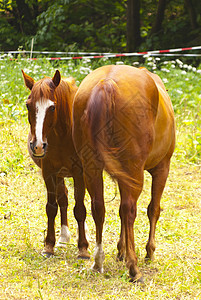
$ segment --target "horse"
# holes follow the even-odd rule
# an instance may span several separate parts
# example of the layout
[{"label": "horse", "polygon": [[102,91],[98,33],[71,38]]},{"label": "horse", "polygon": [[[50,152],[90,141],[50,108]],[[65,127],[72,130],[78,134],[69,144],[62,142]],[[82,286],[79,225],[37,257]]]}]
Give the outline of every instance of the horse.
[{"label": "horse", "polygon": [[125,65],[109,65],[98,68],[87,75],[80,85],[74,99],[73,110],[73,138],[76,150],[82,162],[86,186],[91,198],[92,215],[96,226],[96,244],[92,269],[101,273],[103,272],[103,262],[105,257],[102,240],[102,234],[105,215],[105,208],[103,190],[103,178],[102,174],[104,169],[117,181],[120,193],[120,203],[119,212],[121,223],[120,237],[117,245],[118,251],[117,257],[121,262],[124,258],[129,271],[130,281],[135,282],[143,282],[143,276],[138,266],[135,247],[133,227],[137,212],[137,201],[143,187],[144,170],[148,171],[152,177],[151,199],[147,210],[150,226],[149,237],[146,246],[146,260],[154,259],[156,224],[160,214],[160,202],[169,172],[170,161],[175,145],[175,125],[173,108],[168,94],[162,81],[157,75],[150,72],[145,68],[137,68]]},{"label": "horse", "polygon": [[28,137],[28,150],[31,157],[36,164],[41,168],[43,177],[47,191],[47,197],[46,212],[48,220],[44,248],[42,252],[43,256],[48,257],[54,255],[55,237],[55,219],[59,205],[61,218],[61,228],[59,238],[56,247],[65,247],[70,238],[70,232],[68,226],[67,214],[68,200],[68,191],[65,185],[64,177],[73,177],[74,185],[74,196],[75,200],[74,213],[78,226],[78,258],[89,258],[88,247],[88,242],[86,238],[85,229],[86,209],[84,204],[85,188],[81,162],[75,150],[72,138],[72,105],[74,96],[77,90],[74,78],[68,78],[62,81],[60,73],[57,69],[53,77],[54,78],[46,77],[36,82],[22,70],[22,72],[25,84],[31,92],[26,102],[26,106],[28,111],[28,118],[30,125],[30,131]]}]

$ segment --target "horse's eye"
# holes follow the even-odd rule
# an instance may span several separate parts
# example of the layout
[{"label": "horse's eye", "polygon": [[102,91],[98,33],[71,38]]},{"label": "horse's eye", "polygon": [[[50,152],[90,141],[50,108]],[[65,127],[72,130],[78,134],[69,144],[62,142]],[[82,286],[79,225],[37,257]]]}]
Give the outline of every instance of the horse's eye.
[{"label": "horse's eye", "polygon": [[55,110],[55,106],[53,104],[51,107],[50,105],[50,110],[53,111]]}]

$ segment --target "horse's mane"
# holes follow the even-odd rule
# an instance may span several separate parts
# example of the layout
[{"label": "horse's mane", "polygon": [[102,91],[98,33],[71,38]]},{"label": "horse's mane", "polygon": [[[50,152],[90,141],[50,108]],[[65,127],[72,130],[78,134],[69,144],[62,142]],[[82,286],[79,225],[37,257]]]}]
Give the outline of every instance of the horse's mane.
[{"label": "horse's mane", "polygon": [[57,100],[57,110],[58,118],[69,127],[71,128],[72,126],[72,108],[74,96],[77,90],[77,86],[75,85],[75,81],[73,78],[69,78],[65,80],[64,79],[62,80],[61,81],[58,87],[56,88],[55,92],[55,96]]},{"label": "horse's mane", "polygon": [[[57,114],[57,119],[58,123],[60,123],[62,127],[67,129],[67,128],[71,130],[72,124],[72,105],[74,96],[76,91],[77,91],[77,87],[75,83],[75,81],[72,77],[65,79],[61,80],[60,84],[55,88],[54,84],[51,78],[47,77],[45,77],[34,84],[34,86],[32,90],[32,95],[33,99],[41,99],[41,101],[45,101],[46,99],[55,99],[56,108]],[[54,98],[53,97],[54,94]]]}]

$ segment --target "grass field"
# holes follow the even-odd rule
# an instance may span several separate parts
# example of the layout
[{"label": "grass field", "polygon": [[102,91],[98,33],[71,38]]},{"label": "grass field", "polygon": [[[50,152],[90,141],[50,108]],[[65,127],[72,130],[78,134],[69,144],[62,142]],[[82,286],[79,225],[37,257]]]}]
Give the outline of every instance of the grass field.
[{"label": "grass field", "polygon": [[[120,230],[120,221],[118,213],[119,203],[119,194],[113,199],[116,189],[115,183],[105,174],[105,191],[106,213],[103,244],[106,256],[104,266],[105,274],[98,274],[91,271],[93,256],[90,261],[77,260],[76,222],[73,215],[74,201],[72,179],[65,179],[69,190],[69,205],[68,212],[71,240],[66,250],[58,250],[55,256],[49,259],[44,259],[41,255],[45,233],[47,220],[45,212],[46,196],[46,190],[40,173],[29,157],[26,145],[27,141],[28,127],[24,102],[28,94],[24,87],[20,69],[23,68],[29,75],[38,79],[44,74],[53,76],[55,68],[61,69],[62,76],[74,75],[78,84],[91,69],[90,63],[53,65],[45,62],[31,64],[27,62],[11,62],[7,61],[1,63],[0,102],[0,205],[0,299],[54,299],[190,299],[201,299],[201,183],[201,83],[199,69],[193,70],[188,66],[179,66],[179,62],[166,62],[157,67],[157,72],[163,79],[168,89],[175,108],[177,128],[177,143],[171,166],[170,172],[161,204],[162,210],[157,226],[156,237],[156,247],[155,261],[148,264],[144,263],[145,247],[148,237],[149,226],[146,211],[150,198],[150,177],[146,172],[144,188],[138,203],[138,213],[135,225],[135,232],[136,250],[139,260],[139,266],[144,275],[145,285],[140,285],[129,283],[128,272],[124,262],[116,262],[117,251],[116,247]],[[87,219],[88,233],[90,245],[89,249],[92,257],[95,245],[95,228],[91,214],[89,197],[86,193]],[[154,70],[156,61],[147,60],[146,65]],[[58,216],[56,220],[56,231],[58,235],[60,221]]]}]

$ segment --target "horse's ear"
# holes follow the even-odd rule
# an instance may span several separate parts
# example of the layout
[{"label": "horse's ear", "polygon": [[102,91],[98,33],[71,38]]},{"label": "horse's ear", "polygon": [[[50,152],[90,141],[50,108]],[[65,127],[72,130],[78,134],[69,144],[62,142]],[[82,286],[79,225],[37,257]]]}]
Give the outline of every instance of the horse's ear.
[{"label": "horse's ear", "polygon": [[26,74],[25,73],[23,70],[21,70],[23,75],[24,81],[26,86],[31,90],[34,84],[34,79],[29,76]]},{"label": "horse's ear", "polygon": [[53,78],[52,79],[52,80],[56,87],[59,85],[61,78],[60,72],[57,70],[56,71]]}]

